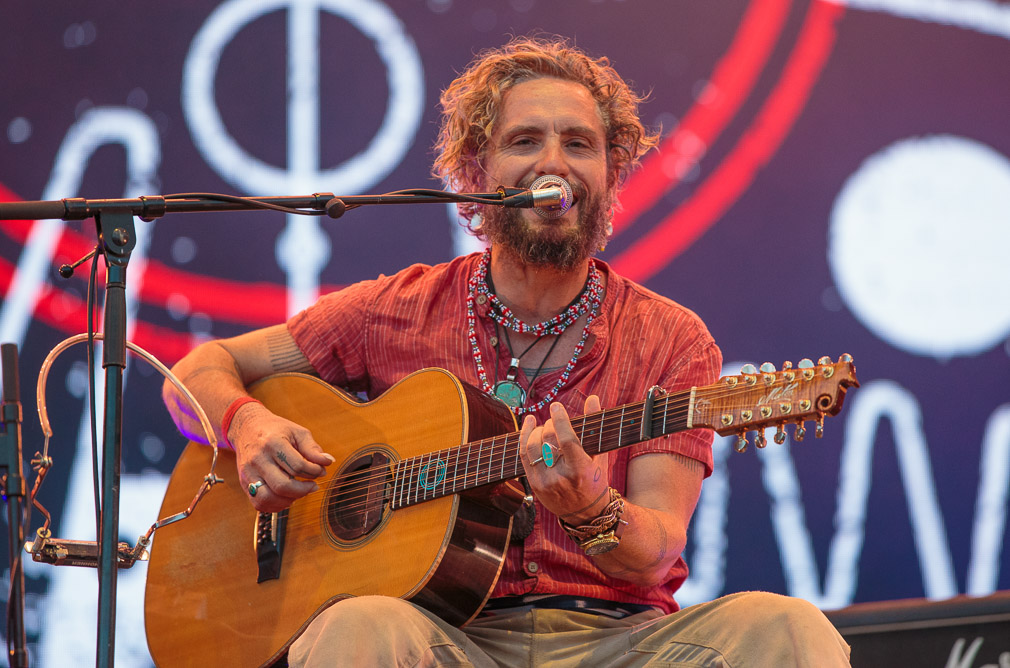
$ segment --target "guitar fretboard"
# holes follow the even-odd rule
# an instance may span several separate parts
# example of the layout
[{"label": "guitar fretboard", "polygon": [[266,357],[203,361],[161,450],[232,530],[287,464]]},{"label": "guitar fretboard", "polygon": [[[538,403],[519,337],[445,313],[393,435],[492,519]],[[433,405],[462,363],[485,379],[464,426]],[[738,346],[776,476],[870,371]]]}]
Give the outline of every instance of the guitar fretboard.
[{"label": "guitar fretboard", "polygon": [[[395,465],[390,500],[393,509],[410,505],[519,477],[524,471],[519,455],[519,432],[513,432],[398,461]],[[642,442],[642,424],[647,402],[643,401],[583,416],[572,420],[572,426],[587,453],[595,455]],[[672,434],[689,428],[688,419],[691,390],[656,396],[652,410],[650,438]]]}]

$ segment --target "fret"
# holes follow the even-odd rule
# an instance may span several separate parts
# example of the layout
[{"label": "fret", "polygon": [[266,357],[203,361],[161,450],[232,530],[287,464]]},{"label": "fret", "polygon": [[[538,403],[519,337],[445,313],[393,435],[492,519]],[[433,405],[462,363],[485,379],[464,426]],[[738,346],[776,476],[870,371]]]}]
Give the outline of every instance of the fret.
[{"label": "fret", "polygon": [[400,482],[400,471],[402,467],[402,461],[397,461],[394,465],[394,477],[392,495],[392,508],[394,509],[398,506],[397,487]]},{"label": "fret", "polygon": [[452,492],[456,492],[460,489],[459,484],[458,467],[460,459],[461,453],[461,447],[457,447],[453,449],[455,454],[455,461],[453,477]]},{"label": "fret", "polygon": [[[431,453],[426,453],[421,456],[419,463],[418,479],[415,484],[415,489],[416,495],[420,495],[415,499],[421,501],[425,500],[424,485],[421,483],[426,479],[427,471],[426,466],[430,463]],[[429,462],[425,463],[425,457],[428,457]]]},{"label": "fret", "polygon": [[508,453],[508,437],[503,435],[502,438],[502,469],[499,475],[499,480],[505,480],[505,457]]},{"label": "fret", "polygon": [[484,444],[479,441],[477,443],[477,462],[474,463],[474,483],[471,487],[477,487],[477,481],[481,479],[481,453],[484,449]]},{"label": "fret", "polygon": [[495,439],[496,438],[492,437],[491,442],[491,447],[489,455],[489,460],[487,474],[487,478],[486,482],[489,483],[491,482],[492,469],[492,465],[494,461],[494,451]]},{"label": "fret", "polygon": [[424,500],[424,494],[422,484],[422,477],[426,471],[425,466],[425,455],[430,459],[430,453],[426,453],[419,458],[418,467],[418,475],[415,484],[415,502]]},{"label": "fret", "polygon": [[619,421],[619,429],[617,439],[617,446],[620,447],[623,443],[623,434],[624,418],[626,406],[621,406],[621,415]]},{"label": "fret", "polygon": [[413,490],[413,483],[412,483],[414,472],[414,468],[416,464],[416,457],[413,457],[408,460],[409,464],[407,475],[403,489],[404,501],[404,505],[408,505],[412,502],[410,496]]},{"label": "fret", "polygon": [[472,443],[468,443],[467,446],[468,451],[466,459],[466,464],[464,472],[463,481],[461,489],[467,489],[467,481],[470,461],[471,457],[472,449]]},{"label": "fret", "polygon": [[442,478],[441,482],[442,486],[442,494],[444,497],[447,493],[446,485],[448,484],[448,461],[450,450],[446,448],[445,453],[445,457],[442,461],[442,465],[441,469],[442,473]]},{"label": "fret", "polygon": [[406,476],[401,488],[401,505],[408,505],[410,500],[409,496],[411,489],[411,481],[413,473],[413,468],[415,461],[414,457],[407,460]]},{"label": "fret", "polygon": [[600,414],[600,422],[598,430],[598,437],[597,452],[603,452],[603,441],[604,425],[606,418],[605,414],[606,412],[604,409]]},{"label": "fret", "polygon": [[664,399],[664,405],[661,431],[665,435],[669,433],[667,425],[667,420],[669,413],[670,395],[668,394]]}]

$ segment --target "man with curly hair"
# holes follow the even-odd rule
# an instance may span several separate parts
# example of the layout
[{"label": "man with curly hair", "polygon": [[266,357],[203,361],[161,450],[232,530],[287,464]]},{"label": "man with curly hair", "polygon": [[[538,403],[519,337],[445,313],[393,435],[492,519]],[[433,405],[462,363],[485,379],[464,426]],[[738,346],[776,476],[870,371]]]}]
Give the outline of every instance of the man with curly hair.
[{"label": "man with curly hair", "polygon": [[[444,92],[434,173],[456,191],[489,191],[501,186],[526,188],[546,174],[571,184],[574,204],[564,213],[467,204],[460,207],[472,231],[489,242],[489,250],[432,267],[419,265],[330,294],[284,324],[198,347],[176,366],[236,454],[239,477],[257,510],[274,513],[317,489],[315,482],[335,462],[304,428],[282,419],[247,395],[248,384],[279,371],[302,371],[374,399],[415,369],[437,365],[506,404],[520,421],[519,452],[530,495],[513,522],[513,537],[487,605],[461,629],[409,601],[379,596],[348,598],[321,610],[289,648],[290,665],[408,666],[659,665],[847,665],[847,646],[823,615],[809,603],[773,594],[743,593],[681,610],[673,596],[688,574],[683,555],[689,523],[704,479],[712,472],[712,432],[691,430],[591,456],[568,416],[641,401],[652,385],[673,391],[714,383],[721,368],[721,354],[701,320],[686,308],[620,276],[593,255],[606,244],[621,182],[659,138],[644,128],[637,115],[640,100],[604,58],[592,58],[561,38],[520,38],[480,55]],[[165,402],[185,433],[197,433],[172,386],[166,385]]]}]

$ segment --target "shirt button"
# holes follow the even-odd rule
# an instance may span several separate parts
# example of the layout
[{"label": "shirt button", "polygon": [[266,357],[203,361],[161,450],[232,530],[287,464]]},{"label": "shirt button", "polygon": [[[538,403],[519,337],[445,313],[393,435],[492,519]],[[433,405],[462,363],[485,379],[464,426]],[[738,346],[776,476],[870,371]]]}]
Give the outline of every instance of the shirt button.
[{"label": "shirt button", "polygon": [[490,338],[490,344],[492,347],[496,347],[498,345],[499,341],[497,337],[493,336],[491,337]]},{"label": "shirt button", "polygon": [[530,561],[527,566],[527,570],[531,573],[535,573],[539,571],[539,566],[536,562]]},{"label": "shirt button", "polygon": [[485,304],[487,300],[486,296],[482,294],[476,296],[476,302],[481,305]]}]

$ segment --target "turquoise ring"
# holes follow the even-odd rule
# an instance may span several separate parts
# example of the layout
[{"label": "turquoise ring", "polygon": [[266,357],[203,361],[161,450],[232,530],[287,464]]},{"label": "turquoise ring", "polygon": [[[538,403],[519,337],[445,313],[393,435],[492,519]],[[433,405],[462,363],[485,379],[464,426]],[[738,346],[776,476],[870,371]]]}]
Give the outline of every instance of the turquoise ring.
[{"label": "turquoise ring", "polygon": [[542,456],[532,461],[531,464],[536,464],[542,461],[549,469],[555,465],[557,459],[563,455],[558,447],[545,441],[542,443],[541,450]]}]

